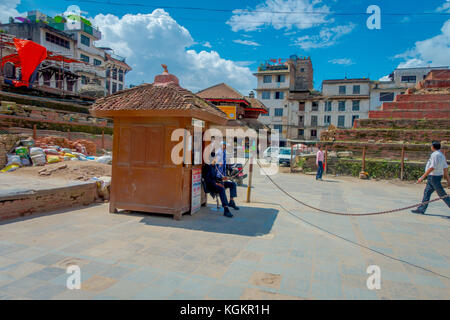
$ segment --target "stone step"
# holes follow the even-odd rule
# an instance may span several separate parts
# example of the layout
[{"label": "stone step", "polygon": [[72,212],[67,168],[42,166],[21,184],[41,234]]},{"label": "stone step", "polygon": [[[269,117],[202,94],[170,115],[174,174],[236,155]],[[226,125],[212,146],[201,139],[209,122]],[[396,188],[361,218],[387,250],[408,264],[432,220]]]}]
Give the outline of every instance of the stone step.
[{"label": "stone step", "polygon": [[383,103],[381,110],[385,111],[394,110],[414,110],[412,109],[419,110],[450,110],[450,99],[447,101],[426,101],[428,102],[420,101],[413,101],[391,102],[387,102]]},{"label": "stone step", "polygon": [[402,101],[423,101],[421,102],[428,101],[448,101],[450,100],[450,96],[447,94],[405,94],[401,95],[397,95],[395,101],[399,102]]},{"label": "stone step", "polygon": [[369,111],[369,119],[378,119],[382,118],[391,119],[446,119],[450,118],[450,110],[418,110],[412,109],[410,110],[396,110],[382,111],[384,110],[376,111]]},{"label": "stone step", "polygon": [[431,120],[421,119],[420,120],[414,119],[357,119],[356,124],[356,129],[381,129],[385,128],[392,129],[409,129],[413,130],[430,129],[450,128],[450,119],[435,119]]}]

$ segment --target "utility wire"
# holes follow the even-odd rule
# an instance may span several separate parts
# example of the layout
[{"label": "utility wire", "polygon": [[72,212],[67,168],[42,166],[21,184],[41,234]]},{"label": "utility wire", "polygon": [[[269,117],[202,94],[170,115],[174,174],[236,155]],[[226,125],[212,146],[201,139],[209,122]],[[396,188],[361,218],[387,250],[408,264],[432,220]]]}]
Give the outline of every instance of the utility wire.
[{"label": "utility wire", "polygon": [[[361,15],[366,15],[371,14],[366,12],[340,12],[318,11],[283,11],[261,10],[237,9],[224,9],[216,8],[194,7],[158,5],[152,5],[137,3],[130,3],[107,1],[107,2],[92,0],[64,0],[72,3],[76,2],[106,5],[121,6],[131,7],[129,6],[169,9],[194,10],[195,11],[224,12],[232,13],[236,14],[255,13],[289,14],[305,14],[328,15],[338,15],[342,16]],[[449,16],[450,13],[444,12],[416,12],[402,13],[388,12],[381,15],[398,16],[409,16],[424,15]]]}]

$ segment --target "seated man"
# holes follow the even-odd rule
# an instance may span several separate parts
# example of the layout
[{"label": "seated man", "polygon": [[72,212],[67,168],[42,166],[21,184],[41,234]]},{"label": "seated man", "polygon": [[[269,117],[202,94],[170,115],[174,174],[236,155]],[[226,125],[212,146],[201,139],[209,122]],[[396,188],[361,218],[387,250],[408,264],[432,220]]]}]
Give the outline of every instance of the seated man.
[{"label": "seated man", "polygon": [[[226,181],[226,177],[223,177],[217,169],[216,164],[216,159],[213,158],[210,165],[205,165],[205,170],[204,177],[207,189],[211,191],[219,194],[224,210],[224,216],[229,217],[233,217],[228,207],[231,207],[236,210],[239,210],[234,201],[237,196],[236,188],[236,184],[231,181]],[[226,187],[230,189],[230,201],[228,202],[225,191]],[[214,152],[210,155],[214,158],[215,156]]]}]

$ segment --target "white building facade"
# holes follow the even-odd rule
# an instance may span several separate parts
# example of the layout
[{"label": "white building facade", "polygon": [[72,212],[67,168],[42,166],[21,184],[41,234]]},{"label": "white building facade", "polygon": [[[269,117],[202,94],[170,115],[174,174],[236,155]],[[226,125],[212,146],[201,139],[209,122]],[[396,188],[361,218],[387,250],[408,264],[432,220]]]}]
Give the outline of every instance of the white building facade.
[{"label": "white building facade", "polygon": [[424,79],[429,72],[435,69],[448,69],[448,65],[443,67],[429,67],[407,68],[396,68],[393,73],[389,75],[385,81],[381,80],[371,82],[370,101],[370,110],[379,110],[384,102],[392,102],[398,94],[402,94],[409,88],[416,86],[420,81]]},{"label": "white building facade", "polygon": [[331,124],[338,128],[352,128],[355,120],[368,118],[370,106],[370,79],[354,79],[324,80],[322,84],[322,93],[312,94],[302,100],[295,101],[299,110],[299,115],[298,138],[306,140],[319,140],[321,132],[327,129]]}]

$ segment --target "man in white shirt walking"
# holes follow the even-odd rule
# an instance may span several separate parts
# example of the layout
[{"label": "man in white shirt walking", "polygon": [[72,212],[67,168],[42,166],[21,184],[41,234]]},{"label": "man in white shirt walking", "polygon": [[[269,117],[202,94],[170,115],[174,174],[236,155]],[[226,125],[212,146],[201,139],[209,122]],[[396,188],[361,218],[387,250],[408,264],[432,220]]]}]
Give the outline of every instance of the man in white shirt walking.
[{"label": "man in white shirt walking", "polygon": [[[425,172],[418,180],[417,183],[421,182],[427,177],[427,184],[425,188],[422,203],[430,200],[431,195],[435,190],[440,197],[448,196],[442,199],[447,205],[450,209],[450,198],[444,190],[441,184],[441,181],[443,176],[446,178],[448,186],[450,186],[450,180],[448,172],[448,167],[446,159],[444,155],[440,150],[441,149],[441,145],[439,141],[433,141],[432,144],[431,149],[433,152],[430,157],[426,165]],[[424,214],[429,204],[423,204],[416,209],[411,211],[414,213]]]}]

